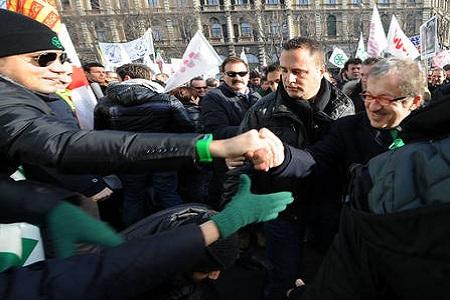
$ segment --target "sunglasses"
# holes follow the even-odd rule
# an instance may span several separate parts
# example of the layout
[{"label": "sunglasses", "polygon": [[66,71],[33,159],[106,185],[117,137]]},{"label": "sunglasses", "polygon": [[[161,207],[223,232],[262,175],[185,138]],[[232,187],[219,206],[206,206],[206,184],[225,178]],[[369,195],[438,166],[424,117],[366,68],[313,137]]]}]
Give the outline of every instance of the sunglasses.
[{"label": "sunglasses", "polygon": [[247,75],[249,73],[246,71],[238,72],[234,72],[230,71],[229,72],[225,72],[226,75],[233,78],[234,76],[235,78],[238,74],[240,77],[243,77]]},{"label": "sunglasses", "polygon": [[35,64],[36,65],[40,67],[46,67],[50,65],[55,62],[58,58],[59,56],[60,63],[63,64],[66,62],[70,62],[70,60],[65,52],[58,54],[60,53],[50,52],[45,52],[33,57],[32,56],[32,60]]},{"label": "sunglasses", "polygon": [[207,89],[207,86],[202,86],[200,87],[194,87],[194,88],[199,90],[202,89]]}]

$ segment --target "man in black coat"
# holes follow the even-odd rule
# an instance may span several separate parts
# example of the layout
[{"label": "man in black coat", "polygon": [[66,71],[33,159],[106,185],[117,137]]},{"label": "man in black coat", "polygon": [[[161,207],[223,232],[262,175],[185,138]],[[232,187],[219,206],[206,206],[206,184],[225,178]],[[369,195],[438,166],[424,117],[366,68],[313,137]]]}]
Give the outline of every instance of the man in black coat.
[{"label": "man in black coat", "polygon": [[[212,133],[215,138],[228,138],[237,135],[241,121],[247,111],[260,97],[258,93],[253,91],[247,86],[249,79],[249,72],[248,63],[237,57],[229,57],[223,61],[221,67],[224,83],[218,87],[208,92],[202,100],[201,107],[201,118],[204,128],[204,132]],[[224,175],[227,170],[224,160],[218,159],[213,162],[213,176],[210,183],[209,192],[209,203],[215,208],[221,197],[222,191],[222,186]]]},{"label": "man in black coat", "polygon": [[[401,130],[392,150],[381,154],[373,158],[364,166],[353,167],[348,200],[345,204],[341,217],[340,229],[315,281],[306,286],[306,295],[300,298],[302,290],[296,289],[288,299],[445,299],[448,294],[447,275],[450,269],[448,253],[449,246],[447,225],[449,212],[448,195],[450,191],[448,157],[450,142],[448,138],[450,123],[450,102],[444,100],[432,103],[424,108],[409,113],[415,102],[421,98],[425,86],[423,74],[413,62],[406,63],[397,60],[397,67],[382,62],[375,66],[374,80],[369,76],[369,89],[372,93],[371,83],[382,86],[385,94],[390,93],[393,97],[408,96],[403,99],[392,103],[391,113],[386,112],[383,118],[387,122],[387,116],[398,116],[397,120],[391,123],[385,122],[384,128],[394,127]],[[381,124],[370,113],[370,106],[376,104],[372,98],[366,106],[369,112],[369,117],[374,125]],[[393,115],[394,106],[398,109]]]},{"label": "man in black coat", "polygon": [[[305,38],[294,38],[286,43],[283,47],[280,59],[282,83],[280,83],[276,92],[272,93],[258,101],[247,113],[241,124],[241,130],[259,129],[265,127],[273,131],[275,135],[285,143],[296,147],[303,148],[315,142],[325,134],[332,122],[337,119],[354,113],[354,108],[351,100],[322,77],[325,71],[323,50],[318,42]],[[260,172],[253,175],[254,185],[254,190],[262,194],[270,191],[289,190],[293,192],[295,199],[294,205],[290,206],[285,214],[274,220],[265,224],[268,258],[273,267],[269,274],[269,285],[267,289],[267,299],[284,299],[286,289],[299,274],[302,255],[301,255],[306,223],[306,218],[310,218],[309,202],[321,203],[323,209],[328,209],[328,202],[336,202],[339,194],[339,186],[331,176],[322,179],[328,184],[325,192],[322,186],[315,186],[305,181],[291,180],[278,180]],[[245,172],[249,168],[245,166],[230,172],[234,173]]]},{"label": "man in black coat", "polygon": [[[163,89],[156,83],[151,81],[151,71],[147,66],[140,64],[126,64],[117,68],[117,72],[123,82],[111,86],[107,89],[105,98],[100,99],[94,113],[94,128],[140,132],[182,133],[195,131],[194,124],[190,119],[186,110],[183,105],[177,98],[163,93]],[[123,221],[125,225],[129,226],[148,215],[156,207],[162,209],[181,204],[182,200],[177,191],[177,172],[171,171],[170,172],[120,173],[118,175],[122,182],[123,188]],[[149,189],[152,188],[154,199],[150,199]]]}]

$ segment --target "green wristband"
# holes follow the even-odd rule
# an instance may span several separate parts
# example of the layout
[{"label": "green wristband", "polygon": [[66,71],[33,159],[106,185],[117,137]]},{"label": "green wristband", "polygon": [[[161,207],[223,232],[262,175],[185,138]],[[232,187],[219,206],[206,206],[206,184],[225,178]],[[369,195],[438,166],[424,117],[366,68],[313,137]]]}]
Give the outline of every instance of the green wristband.
[{"label": "green wristband", "polygon": [[209,150],[209,146],[212,142],[213,138],[212,134],[206,134],[203,138],[197,141],[195,147],[196,147],[196,151],[200,162],[212,162],[213,160],[211,154]]}]

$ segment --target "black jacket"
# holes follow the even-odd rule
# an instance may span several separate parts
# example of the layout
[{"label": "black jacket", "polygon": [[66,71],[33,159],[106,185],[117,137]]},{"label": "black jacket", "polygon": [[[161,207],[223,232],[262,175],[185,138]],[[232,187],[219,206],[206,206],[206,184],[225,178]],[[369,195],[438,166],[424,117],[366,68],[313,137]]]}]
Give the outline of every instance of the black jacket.
[{"label": "black jacket", "polygon": [[218,87],[208,92],[201,102],[201,117],[204,127],[204,133],[212,133],[215,139],[229,138],[238,134],[239,126],[247,111],[260,97],[258,93],[250,93],[247,97],[243,95],[238,95],[230,88],[225,84],[223,84]]},{"label": "black jacket", "polygon": [[359,114],[342,118],[333,123],[328,133],[319,141],[305,150],[298,149],[289,146],[285,148],[285,161],[278,167],[272,170],[272,174],[281,177],[296,177],[300,178],[309,175],[313,168],[318,172],[325,174],[331,170],[338,168],[341,173],[340,178],[346,178],[348,174],[348,170],[351,165],[357,163],[362,164],[367,163],[369,159],[383,152],[387,151],[389,146],[392,142],[391,136],[388,130],[380,130],[372,127],[365,112]]},{"label": "black jacket", "polygon": [[190,119],[194,124],[195,128],[195,132],[201,133],[204,129],[203,125],[200,118],[201,111],[201,107],[198,105],[191,103],[185,103],[184,106]]},{"label": "black jacket", "polygon": [[147,171],[151,170],[160,171],[182,168],[184,164],[189,164],[196,160],[195,143],[200,136],[196,134],[186,134],[182,135],[138,133],[111,131],[92,131],[75,129],[60,122],[45,101],[45,95],[38,95],[20,86],[0,77],[0,154],[1,172],[9,174],[17,169],[18,164],[27,163],[56,167],[61,170],[79,173],[86,173],[109,174],[119,171]]},{"label": "black jacket", "polygon": [[[77,174],[67,174],[59,172],[57,169],[38,165],[23,164],[26,178],[39,181],[44,182],[76,192],[80,193],[87,197],[91,197],[108,187],[108,186],[101,176],[90,174],[85,174],[81,175]],[[57,96],[50,95],[46,102],[51,109],[53,114],[63,123],[75,129],[80,129],[76,119],[72,111],[66,102]]]},{"label": "black jacket", "polygon": [[107,96],[101,99],[95,109],[94,116],[94,128],[143,132],[194,132],[194,125],[181,102],[176,98],[170,95],[156,92],[155,83],[140,79],[133,79],[109,87],[107,91]]},{"label": "black jacket", "polygon": [[[252,129],[268,128],[286,144],[299,148],[303,148],[315,142],[325,134],[334,120],[352,114],[354,110],[351,100],[327,81],[323,79],[318,93],[315,100],[311,105],[305,101],[298,101],[289,97],[281,83],[277,91],[263,98],[248,111],[241,125],[242,132]],[[313,187],[310,179],[288,179],[284,178],[279,179],[262,172],[254,173],[252,188],[259,193],[268,193],[286,190],[292,191],[296,200],[284,214],[296,219],[299,209],[300,202],[310,201],[312,197],[336,198],[336,190],[339,185],[335,185],[331,176],[322,179],[321,182],[327,182],[328,188],[326,192],[320,187]],[[236,176],[241,168],[229,172],[233,179],[228,177],[225,187],[226,191],[223,197],[229,197],[235,189]],[[241,171],[248,172],[250,166],[244,166]]]},{"label": "black jacket", "polygon": [[402,129],[401,136],[407,144],[403,147],[389,151],[375,157],[364,167],[355,168],[349,200],[342,212],[339,232],[313,283],[306,286],[306,294],[303,299],[447,299],[449,294],[448,275],[450,271],[450,225],[449,185],[450,171],[449,163],[450,133],[450,103],[448,98],[411,114],[399,124]]},{"label": "black jacket", "polygon": [[363,91],[362,84],[361,80],[354,80],[347,82],[342,88],[342,92],[348,96],[352,101],[355,107],[355,113],[357,113],[365,111],[364,100],[361,94]]}]

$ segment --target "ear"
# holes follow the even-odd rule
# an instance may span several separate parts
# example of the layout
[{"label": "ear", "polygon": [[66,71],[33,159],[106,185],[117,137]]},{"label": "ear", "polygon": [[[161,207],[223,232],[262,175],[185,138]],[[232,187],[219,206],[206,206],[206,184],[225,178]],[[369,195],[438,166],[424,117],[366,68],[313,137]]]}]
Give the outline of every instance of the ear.
[{"label": "ear", "polygon": [[321,78],[322,77],[323,77],[326,71],[326,67],[325,64],[321,64],[319,70]]},{"label": "ear", "polygon": [[217,280],[219,278],[221,271],[219,270],[215,270],[217,271],[212,271],[208,273],[208,278],[212,280]]},{"label": "ear", "polygon": [[123,81],[126,81],[132,79],[129,75],[125,75]]},{"label": "ear", "polygon": [[422,105],[423,99],[423,97],[419,95],[418,95],[413,98],[413,102],[410,108],[410,110],[414,110],[418,108]]}]

